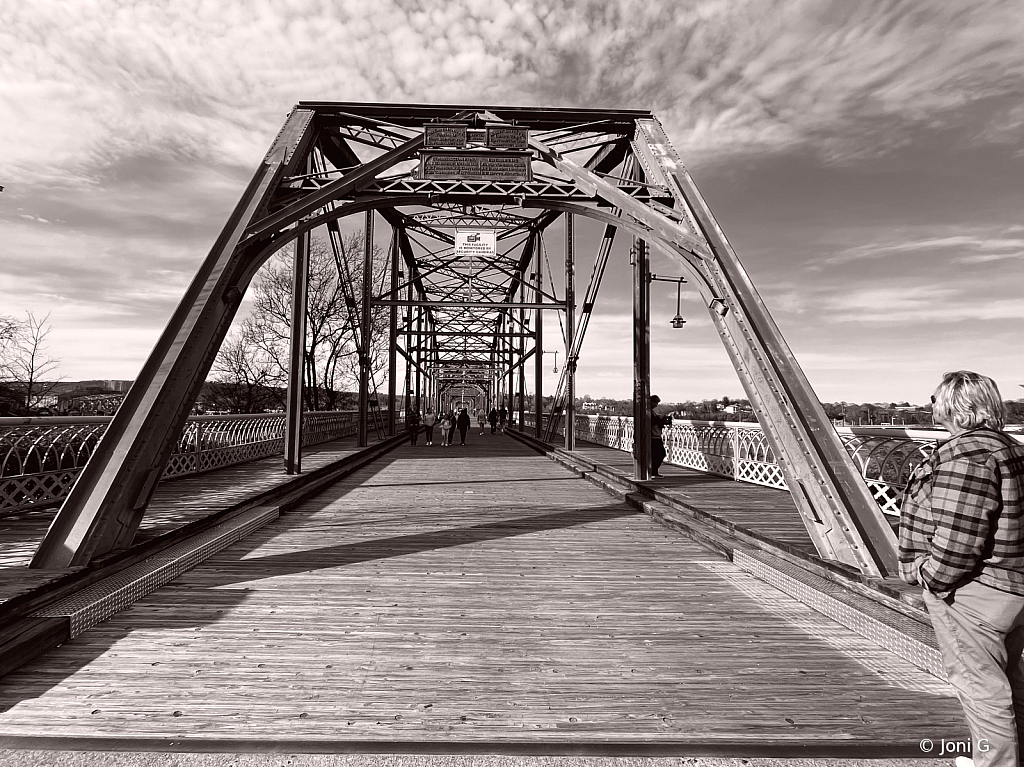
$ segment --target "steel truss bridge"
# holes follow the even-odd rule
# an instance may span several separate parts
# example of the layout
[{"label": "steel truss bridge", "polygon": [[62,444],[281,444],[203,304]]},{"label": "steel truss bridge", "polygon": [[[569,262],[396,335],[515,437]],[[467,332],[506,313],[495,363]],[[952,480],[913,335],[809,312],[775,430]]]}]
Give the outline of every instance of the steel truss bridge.
[{"label": "steel truss bridge", "polygon": [[[895,537],[752,283],[655,115],[643,110],[542,109],[515,107],[300,102],[289,115],[103,438],[32,559],[37,568],[79,567],[130,545],[248,285],[269,257],[294,244],[293,344],[285,450],[288,473],[301,471],[302,342],[311,234],[324,231],[339,263],[360,359],[358,444],[366,446],[370,427],[372,312],[380,306],[389,310],[388,397],[395,404],[398,354],[412,375],[406,388],[420,404],[472,399],[491,406],[505,403],[536,424],[536,436],[550,436],[559,419],[574,422],[574,372],[615,238],[630,237],[633,281],[635,412],[635,480],[649,478],[649,293],[651,252],[669,258],[698,290],[762,427],[819,556],[876,577],[895,572]],[[558,315],[566,337],[564,372],[551,414],[542,413],[543,323]],[[578,255],[573,223],[581,215],[605,226],[585,291],[577,290]],[[364,230],[363,274],[352,274],[343,255],[343,221],[360,216]],[[494,230],[495,252],[468,257],[453,246],[456,230]],[[389,278],[378,286],[370,277],[375,230],[383,224],[390,232]],[[525,378],[532,358],[536,412],[523,413]],[[555,222],[561,222],[561,243],[544,236]],[[564,447],[574,450],[574,430],[568,429]]]}]

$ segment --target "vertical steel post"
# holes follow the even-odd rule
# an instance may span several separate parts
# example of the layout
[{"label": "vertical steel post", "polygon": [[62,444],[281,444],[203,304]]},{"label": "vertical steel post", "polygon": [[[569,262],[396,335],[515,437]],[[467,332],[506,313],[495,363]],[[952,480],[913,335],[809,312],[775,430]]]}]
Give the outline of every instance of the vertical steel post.
[{"label": "vertical steel post", "polygon": [[[535,343],[534,365],[535,375],[535,400],[534,407],[535,429],[535,437],[540,440],[544,435],[543,422],[543,310],[538,307],[535,311],[534,343]],[[543,285],[542,258],[540,245],[535,239],[533,251],[534,255],[535,283],[535,301],[539,306],[543,300]],[[540,234],[534,233],[533,238],[539,238]]]},{"label": "vertical steel post", "polygon": [[423,311],[422,307],[416,307],[416,345],[414,358],[416,362],[415,375],[415,407],[422,412],[422,405],[423,401],[421,388],[422,382],[423,356]]},{"label": "vertical steel post", "polygon": [[365,447],[368,443],[368,423],[370,366],[371,318],[372,259],[373,237],[373,210],[366,212],[365,218],[361,313],[361,348],[359,372],[359,401],[357,447]]},{"label": "vertical steel post", "polygon": [[[518,410],[518,427],[520,431],[524,431],[525,396],[525,371],[526,335],[525,317],[526,311],[523,307],[519,310],[519,323],[520,335],[519,344],[518,397],[519,401]],[[526,287],[525,280],[520,281],[520,303],[526,303]]]},{"label": "vertical steel post", "polygon": [[565,408],[565,450],[575,450],[575,360],[571,357],[575,328],[575,287],[573,213],[565,213],[565,289],[566,315],[565,328],[566,385]]},{"label": "vertical steel post", "polygon": [[[413,324],[412,317],[414,309],[410,304],[403,312],[403,320],[406,330],[406,343],[405,374],[403,396],[405,419],[407,426],[411,402],[413,367],[414,352],[413,347]],[[414,296],[412,279],[409,279],[407,285],[407,301],[411,304]]]},{"label": "vertical steel post", "polygon": [[633,409],[634,421],[634,476],[637,481],[650,479],[651,437],[650,406],[650,348],[648,254],[646,241],[634,237],[633,246],[633,341],[634,397]]},{"label": "vertical steel post", "polygon": [[506,393],[508,417],[509,425],[513,419],[514,398],[515,354],[515,345],[513,335],[515,331],[514,324],[512,320],[514,310],[509,309],[507,326],[508,328],[507,349],[508,369],[506,387]]},{"label": "vertical steel post", "polygon": [[[389,325],[389,361],[388,384],[388,413],[387,432],[388,436],[394,436],[396,431],[396,415],[397,405],[396,401],[397,375],[397,336],[398,306],[393,304],[390,308]],[[399,234],[396,227],[393,231],[391,250],[390,298],[393,302],[398,300],[399,248]]]},{"label": "vertical steel post", "polygon": [[309,267],[309,256],[310,236],[308,232],[297,238],[294,249],[292,299],[290,326],[289,367],[286,400],[285,457],[285,471],[287,475],[301,474],[301,455],[303,396],[303,384]]}]

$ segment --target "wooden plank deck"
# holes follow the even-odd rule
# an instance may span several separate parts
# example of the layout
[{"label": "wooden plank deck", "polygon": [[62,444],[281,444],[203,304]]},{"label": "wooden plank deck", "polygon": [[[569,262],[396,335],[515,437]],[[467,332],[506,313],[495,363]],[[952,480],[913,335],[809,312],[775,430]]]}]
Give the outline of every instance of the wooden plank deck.
[{"label": "wooden plank deck", "polygon": [[967,737],[959,706],[946,685],[762,583],[504,435],[474,436],[467,447],[402,446],[83,635],[0,680],[0,736],[97,736],[190,739],[433,741],[713,742],[890,744],[908,749],[925,737]]},{"label": "wooden plank deck", "polygon": [[[136,536],[135,543],[141,543],[284,483],[293,478],[285,474],[280,455],[199,474],[189,475],[160,482]],[[32,570],[26,567],[57,512],[56,507],[9,516],[0,521],[0,604],[18,595],[65,575],[66,570]],[[304,448],[302,469],[307,472],[358,452],[355,436]]]},{"label": "wooden plank deck", "polygon": [[[697,470],[665,463],[661,468],[662,478],[649,481],[653,486],[687,504],[809,554],[817,553],[788,490],[783,490],[741,482],[728,478],[707,474]],[[578,439],[575,452],[587,459],[602,463],[626,477],[633,477],[633,461],[631,453]],[[562,442],[553,442],[554,446],[561,446]]]}]

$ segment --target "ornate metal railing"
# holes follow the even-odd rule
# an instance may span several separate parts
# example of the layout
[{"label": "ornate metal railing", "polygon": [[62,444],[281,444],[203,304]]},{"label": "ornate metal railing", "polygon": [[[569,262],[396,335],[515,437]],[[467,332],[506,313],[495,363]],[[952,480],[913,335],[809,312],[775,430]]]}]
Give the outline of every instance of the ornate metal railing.
[{"label": "ornate metal railing", "polygon": [[[0,418],[0,516],[53,505],[65,496],[98,444],[112,417],[74,417],[70,418]],[[190,418],[167,465],[164,478],[204,472],[221,467],[283,453],[285,414],[194,416]],[[357,428],[357,415],[354,411],[304,413],[302,445],[311,445],[354,434]]]},{"label": "ornate metal railing", "polygon": [[[662,432],[666,451],[666,462],[737,480],[787,490],[785,479],[760,425],[756,423],[676,420]],[[948,438],[948,432],[941,430],[886,429],[867,427],[838,427],[837,431],[883,512],[898,517],[903,491],[914,468],[930,455],[938,441]],[[577,415],[575,421],[577,438],[630,452],[633,447],[633,422],[632,417]],[[533,425],[529,415],[526,424]],[[564,426],[558,432],[564,435]]]}]

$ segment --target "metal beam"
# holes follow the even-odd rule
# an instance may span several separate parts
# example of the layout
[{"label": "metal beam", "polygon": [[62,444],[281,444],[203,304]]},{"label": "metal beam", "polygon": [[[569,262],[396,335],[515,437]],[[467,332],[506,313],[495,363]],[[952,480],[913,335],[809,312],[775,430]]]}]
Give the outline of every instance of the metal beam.
[{"label": "metal beam", "polygon": [[388,306],[395,305],[400,306],[452,308],[476,308],[494,310],[502,310],[516,308],[527,308],[565,311],[565,303],[546,303],[534,302],[528,303],[510,302],[506,303],[490,302],[467,302],[451,301],[413,300],[393,302],[385,299],[371,300],[371,306]]},{"label": "metal beam", "polygon": [[634,381],[633,418],[634,434],[633,438],[634,478],[641,481],[650,479],[651,442],[650,395],[650,342],[648,260],[646,242],[636,237],[633,244],[633,359]]},{"label": "metal beam", "polygon": [[653,181],[667,180],[676,200],[676,209],[687,223],[691,221],[708,244],[713,257],[702,264],[701,274],[723,298],[709,306],[709,315],[716,326],[783,472],[811,539],[823,557],[839,560],[876,577],[896,574],[897,549],[895,536],[822,408],[807,379],[732,248],[656,119],[639,120],[634,146]]},{"label": "metal beam", "polygon": [[361,320],[360,336],[358,410],[357,447],[364,447],[368,445],[368,424],[369,396],[371,327],[371,318],[370,299],[372,292],[373,220],[373,210],[365,213],[362,281]]},{"label": "metal beam", "polygon": [[43,539],[29,566],[52,569],[86,565],[95,557],[130,545],[149,501],[241,301],[253,265],[249,251],[237,247],[248,224],[269,203],[281,175],[301,160],[298,149],[309,142],[313,111],[297,109],[292,112],[270,151],[253,177],[122,404]]},{"label": "metal beam", "polygon": [[[389,352],[388,397],[389,408],[387,430],[388,436],[394,436],[396,432],[397,390],[397,348],[398,308],[396,304],[390,308],[389,317]],[[399,237],[397,228],[392,228],[391,252],[390,295],[392,300],[398,300],[399,246],[398,241]]]},{"label": "metal beam", "polygon": [[285,471],[287,475],[301,474],[301,453],[303,410],[303,384],[305,365],[305,343],[307,316],[310,234],[305,232],[295,243],[293,262],[293,283],[290,328],[289,363],[286,399],[285,462]]},{"label": "metal beam", "polygon": [[565,331],[566,376],[565,429],[565,450],[575,450],[575,361],[572,356],[575,331],[575,302],[574,221],[572,213],[565,213],[565,282],[566,302]]}]

